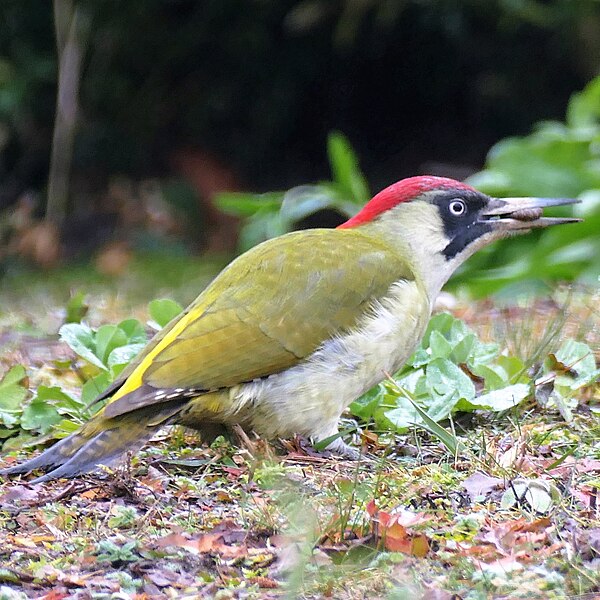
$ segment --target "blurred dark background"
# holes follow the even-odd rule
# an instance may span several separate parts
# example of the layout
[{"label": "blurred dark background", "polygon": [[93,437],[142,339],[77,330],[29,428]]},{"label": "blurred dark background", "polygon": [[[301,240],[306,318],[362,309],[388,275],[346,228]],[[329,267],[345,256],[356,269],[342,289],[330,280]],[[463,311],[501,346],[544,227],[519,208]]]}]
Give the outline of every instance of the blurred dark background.
[{"label": "blurred dark background", "polygon": [[[64,246],[49,263],[120,237],[114,233],[136,219],[136,202],[153,197],[188,208],[187,233],[197,248],[230,249],[236,230],[209,202],[217,191],[282,189],[327,177],[326,138],[332,129],[346,134],[374,191],[404,176],[427,172],[462,178],[480,169],[491,145],[505,136],[526,134],[537,120],[563,118],[568,98],[600,71],[600,5],[594,0],[209,0],[88,0],[44,2],[37,0],[4,0],[0,8],[0,209],[14,221],[48,217],[58,225],[45,244],[30,255],[48,257],[59,242]],[[158,203],[150,220],[169,221],[169,209]],[[63,105],[57,118],[62,131],[54,130],[59,79]],[[48,189],[51,160],[55,161],[57,187]],[[59,55],[63,60],[62,80],[59,76]]]}]

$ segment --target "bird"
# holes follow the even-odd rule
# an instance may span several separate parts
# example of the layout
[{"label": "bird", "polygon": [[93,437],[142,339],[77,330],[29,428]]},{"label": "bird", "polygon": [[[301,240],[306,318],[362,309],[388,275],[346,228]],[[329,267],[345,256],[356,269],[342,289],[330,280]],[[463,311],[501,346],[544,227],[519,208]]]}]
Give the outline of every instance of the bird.
[{"label": "bird", "polygon": [[493,198],[465,183],[438,176],[419,176],[402,179],[379,192],[355,215],[336,228],[295,231],[270,239],[245,252],[224,268],[187,309],[159,332],[96,402],[108,402],[81,428],[30,460],[0,472],[9,476],[40,470],[46,472],[34,481],[74,477],[117,461],[124,453],[136,451],[166,424],[179,424],[199,430],[202,440],[212,440],[223,428],[240,427],[267,439],[286,438],[299,434],[314,442],[330,441],[327,450],[352,459],[359,453],[338,435],[338,420],[350,403],[404,365],[424,334],[438,294],[453,272],[477,251],[498,239],[553,225],[573,222],[578,219],[543,217],[543,208],[577,203],[570,198]]}]

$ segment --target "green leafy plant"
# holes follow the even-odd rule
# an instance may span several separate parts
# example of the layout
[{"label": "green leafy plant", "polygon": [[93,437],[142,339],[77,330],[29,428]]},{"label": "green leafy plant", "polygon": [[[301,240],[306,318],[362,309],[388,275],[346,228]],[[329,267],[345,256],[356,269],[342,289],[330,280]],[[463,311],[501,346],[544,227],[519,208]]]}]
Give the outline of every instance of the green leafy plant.
[{"label": "green leafy plant", "polygon": [[[84,384],[82,391],[82,401],[87,404],[91,402],[115,380],[121,372],[147,344],[148,338],[144,325],[136,319],[126,319],[115,325],[102,325],[96,331],[83,323],[68,323],[62,326],[59,332],[61,338],[77,355],[88,363],[88,369],[84,371],[89,377]],[[161,329],[184,309],[175,301],[168,299],[157,299],[149,302],[148,309],[150,319],[149,326],[157,331]]]},{"label": "green leafy plant", "polygon": [[12,436],[11,428],[19,424],[22,411],[22,405],[28,394],[27,386],[24,381],[26,378],[26,372],[24,367],[20,365],[16,365],[8,371],[0,382],[0,421],[3,426],[0,430],[0,439]]},{"label": "green leafy plant", "polygon": [[66,306],[65,323],[80,323],[83,318],[87,315],[89,308],[86,302],[86,296],[84,292],[78,291],[71,296]]},{"label": "green leafy plant", "polygon": [[136,509],[130,506],[121,506],[117,505],[112,509],[110,518],[108,520],[108,526],[117,529],[127,529],[135,526],[138,516]]},{"label": "green leafy plant", "polygon": [[[29,442],[64,437],[78,428],[81,423],[89,419],[98,406],[89,407],[93,400],[111,384],[131,361],[146,346],[148,339],[145,326],[136,319],[126,319],[115,325],[106,324],[94,329],[82,322],[68,322],[59,329],[60,339],[67,344],[78,357],[77,373],[84,380],[80,396],[68,392],[59,385],[38,385],[33,395],[28,389],[26,369],[20,365],[13,367],[0,382],[0,440],[4,439],[4,449],[18,447]],[[149,325],[158,331],[183,310],[179,304],[169,299],[158,299],[150,302],[148,309],[150,318]],[[70,301],[67,308],[67,321],[71,320],[72,308],[83,305],[83,296],[78,294],[76,302]],[[66,365],[57,365],[59,372]]]},{"label": "green leafy plant", "polygon": [[119,546],[110,540],[102,540],[96,544],[95,554],[96,553],[98,562],[106,562],[112,565],[120,564],[129,562],[133,562],[139,559],[139,556],[136,551],[138,545],[136,541],[128,542]]},{"label": "green leafy plant", "polygon": [[110,371],[113,377],[117,375],[120,368],[126,365],[141,349],[145,344],[147,340],[143,325],[135,319],[128,319],[116,325],[103,325],[95,331],[83,323],[65,324],[59,331],[61,339],[71,347],[75,353],[99,369],[105,371]]},{"label": "green leafy plant", "polygon": [[583,388],[591,385],[600,379],[600,369],[597,368],[593,352],[586,344],[572,340],[566,340],[556,353],[549,353],[543,363],[542,374],[539,381],[540,385],[536,398],[542,406],[555,406],[566,421],[572,421],[572,410],[577,404],[576,394]]},{"label": "green leafy plant", "polygon": [[357,158],[348,140],[341,133],[333,132],[328,136],[327,149],[333,179],[313,185],[298,186],[286,192],[275,192],[264,194],[234,193],[222,193],[216,199],[217,206],[226,213],[245,219],[240,235],[240,249],[245,250],[265,240],[293,230],[296,224],[308,216],[320,210],[331,209],[338,211],[343,217],[349,217],[355,214],[370,197],[368,185],[359,167]]},{"label": "green leafy plant", "polygon": [[475,255],[453,280],[458,283],[467,283],[469,290],[476,295],[483,295],[523,280],[566,280],[581,279],[597,286],[600,271],[600,146],[600,77],[596,77],[580,92],[573,95],[568,105],[565,122],[541,122],[529,136],[504,139],[489,151],[485,169],[470,178],[468,182],[486,193],[497,196],[546,196],[579,198],[582,202],[574,208],[555,209],[555,214],[581,216],[585,221],[576,226],[552,229],[494,245]]},{"label": "green leafy plant", "polygon": [[148,306],[148,311],[151,318],[149,325],[155,330],[159,330],[166,326],[169,322],[183,311],[183,307],[178,303],[170,299],[155,299],[150,302]]},{"label": "green leafy plant", "polygon": [[34,395],[27,402],[27,397],[32,395],[27,386],[24,366],[17,365],[8,372],[0,384],[0,439],[4,439],[3,450],[21,446],[33,441],[37,442],[52,438],[60,438],[77,428],[79,424],[90,417],[91,413],[87,408],[83,393],[79,398],[68,393],[57,386],[39,385]]},{"label": "green leafy plant", "polygon": [[[497,345],[482,343],[463,322],[446,313],[439,313],[432,318],[420,346],[393,379],[383,382],[350,405],[351,413],[365,421],[372,421],[378,430],[404,432],[415,424],[424,427],[437,437],[454,453],[458,448],[456,440],[434,424],[458,412],[471,412],[477,410],[500,412],[510,409],[532,395],[535,383],[527,371],[527,366],[519,357],[500,355]],[[559,364],[561,375],[553,373],[547,382],[551,384],[551,396],[556,407],[574,397],[574,392],[598,380],[600,376],[591,349],[584,343],[567,340],[555,354],[548,355],[545,369],[548,374],[552,366]]]}]

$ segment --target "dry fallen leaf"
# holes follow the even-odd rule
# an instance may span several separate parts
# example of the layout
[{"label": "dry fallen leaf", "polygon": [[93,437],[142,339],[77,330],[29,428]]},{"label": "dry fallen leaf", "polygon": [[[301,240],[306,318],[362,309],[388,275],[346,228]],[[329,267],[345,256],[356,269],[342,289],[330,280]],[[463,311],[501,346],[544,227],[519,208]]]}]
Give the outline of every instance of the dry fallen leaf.
[{"label": "dry fallen leaf", "polygon": [[374,537],[377,542],[381,541],[386,550],[400,552],[411,556],[422,557],[426,556],[430,548],[429,542],[425,534],[411,531],[410,528],[424,523],[430,520],[429,516],[422,513],[415,513],[405,510],[400,510],[394,513],[378,510],[373,500],[368,503],[366,509],[371,519],[371,523]]},{"label": "dry fallen leaf", "polygon": [[39,501],[40,496],[43,486],[37,485],[33,486],[27,485],[12,485],[4,494],[0,495],[0,507],[9,507],[13,508],[17,506],[31,504]]},{"label": "dry fallen leaf", "polygon": [[[550,525],[551,521],[549,517],[544,517],[533,521],[528,521],[524,518],[504,522],[496,524],[485,532],[478,535],[475,539],[480,542],[486,542],[494,545],[499,552],[504,555],[512,555],[519,543],[532,542],[533,540],[525,534],[543,532],[543,540],[546,536],[545,531]],[[539,537],[536,541],[541,541]]]},{"label": "dry fallen leaf", "polygon": [[503,487],[504,483],[504,480],[496,477],[489,476],[479,471],[477,471],[463,481],[461,485],[468,493],[472,501],[478,497],[487,495],[491,491]]},{"label": "dry fallen leaf", "polygon": [[223,521],[210,532],[199,534],[190,538],[186,537],[179,533],[172,533],[156,541],[155,543],[157,547],[163,547],[174,546],[184,548],[195,554],[216,554],[225,558],[235,558],[247,555],[248,548],[245,542],[247,535],[246,530],[241,530],[231,521]]}]

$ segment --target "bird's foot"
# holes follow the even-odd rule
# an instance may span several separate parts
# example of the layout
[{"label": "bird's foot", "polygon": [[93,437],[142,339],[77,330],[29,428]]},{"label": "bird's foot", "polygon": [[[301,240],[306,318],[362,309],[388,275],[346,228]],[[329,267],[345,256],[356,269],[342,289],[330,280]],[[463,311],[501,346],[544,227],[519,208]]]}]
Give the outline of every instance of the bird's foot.
[{"label": "bird's foot", "polygon": [[338,437],[325,447],[324,452],[334,454],[344,459],[354,461],[358,461],[370,463],[374,463],[377,458],[365,451],[365,447],[358,447],[352,446],[343,441],[342,437]]},{"label": "bird's foot", "polygon": [[359,449],[348,444],[340,437],[337,438],[325,447],[325,451],[333,453],[347,460],[358,460],[364,456]]}]

